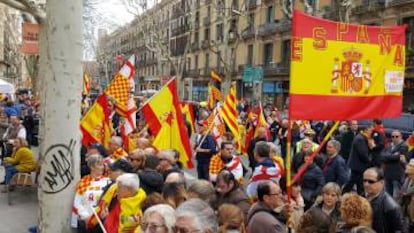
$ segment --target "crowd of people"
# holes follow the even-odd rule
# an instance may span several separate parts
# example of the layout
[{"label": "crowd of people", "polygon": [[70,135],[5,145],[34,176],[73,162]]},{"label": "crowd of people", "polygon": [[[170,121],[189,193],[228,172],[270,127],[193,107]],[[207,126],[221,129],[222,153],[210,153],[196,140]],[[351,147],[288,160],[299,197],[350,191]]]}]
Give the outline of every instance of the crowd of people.
[{"label": "crowd of people", "polygon": [[292,131],[292,174],[297,175],[306,164],[311,164],[288,188],[286,184],[286,135],[289,122],[285,119],[286,115],[281,111],[265,109],[264,113],[268,126],[258,126],[254,121],[258,115],[246,113],[240,106],[240,128],[246,132],[252,127],[257,127],[257,136],[251,138],[244,159],[230,133],[224,134],[220,146],[209,130],[208,114],[206,109],[197,109],[197,132],[188,131],[192,136],[196,165],[197,177],[192,177],[179,161],[180,156],[175,149],[158,150],[151,145],[151,133],[146,131],[141,120],[137,122],[145,129],[135,139],[136,148],[128,152],[124,150],[122,139],[117,136],[112,136],[108,149],[97,143],[83,149],[82,178],[76,191],[71,224],[80,232],[128,232],[157,232],[180,233],[186,232],[235,233],[288,232],[288,228],[298,233],[331,232],[414,232],[414,133],[405,141],[398,130],[393,131],[388,141],[380,120],[375,120],[371,126],[359,126],[357,121],[342,122],[318,153],[314,155],[325,137],[333,126],[332,122],[295,122]]},{"label": "crowd of people", "polygon": [[5,169],[4,188],[0,191],[5,192],[13,190],[13,186],[9,185],[13,176],[17,173],[29,173],[35,171],[38,167],[33,152],[30,148],[31,145],[37,145],[36,130],[35,118],[36,116],[38,106],[38,102],[31,97],[26,93],[22,93],[17,96],[16,101],[12,101],[10,97],[5,95],[0,95],[0,144],[1,162]]}]

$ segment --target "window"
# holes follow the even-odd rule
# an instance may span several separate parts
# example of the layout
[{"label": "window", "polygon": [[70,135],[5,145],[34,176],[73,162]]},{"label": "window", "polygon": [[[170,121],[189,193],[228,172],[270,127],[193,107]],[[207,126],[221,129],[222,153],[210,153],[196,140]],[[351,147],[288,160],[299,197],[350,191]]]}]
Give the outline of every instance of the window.
[{"label": "window", "polygon": [[275,22],[274,21],[274,10],[273,6],[268,6],[266,12],[266,22],[267,24]]},{"label": "window", "polygon": [[198,10],[195,15],[195,25],[198,26],[199,26],[200,22],[200,14]]},{"label": "window", "polygon": [[195,55],[194,61],[195,69],[198,69],[198,55]]},{"label": "window", "polygon": [[249,26],[253,26],[255,23],[255,14],[254,13],[250,13],[248,18],[248,22]]},{"label": "window", "polygon": [[209,66],[209,53],[206,53],[205,56],[205,68],[207,69]]},{"label": "window", "polygon": [[199,33],[197,30],[194,34],[194,42],[197,43],[199,42]]},{"label": "window", "polygon": [[217,24],[216,27],[216,39],[218,42],[222,42],[223,40],[223,24]]},{"label": "window", "polygon": [[204,40],[205,40],[209,41],[210,39],[210,29],[208,28],[207,27],[204,31]]},{"label": "window", "polygon": [[246,64],[248,65],[252,65],[253,63],[253,44],[249,44],[251,45],[248,45],[247,55],[247,59]]},{"label": "window", "polygon": [[281,52],[282,52],[281,56],[281,60],[282,64],[287,65],[289,64],[291,53],[291,41],[289,40],[284,40],[282,43],[282,47]]},{"label": "window", "polygon": [[406,24],[407,25],[406,32],[406,45],[407,55],[409,56],[413,56],[414,42],[414,17],[409,17],[411,18],[405,18],[402,20],[402,24]]},{"label": "window", "polygon": [[221,67],[222,66],[221,61],[221,53],[220,50],[217,54],[217,60],[216,61],[217,67]]},{"label": "window", "polygon": [[187,66],[186,70],[190,70],[191,68],[191,58],[189,58],[191,57],[187,58],[186,68]]},{"label": "window", "polygon": [[272,62],[273,46],[273,44],[271,43],[268,43],[264,44],[263,60],[263,64],[266,65],[267,65]]}]

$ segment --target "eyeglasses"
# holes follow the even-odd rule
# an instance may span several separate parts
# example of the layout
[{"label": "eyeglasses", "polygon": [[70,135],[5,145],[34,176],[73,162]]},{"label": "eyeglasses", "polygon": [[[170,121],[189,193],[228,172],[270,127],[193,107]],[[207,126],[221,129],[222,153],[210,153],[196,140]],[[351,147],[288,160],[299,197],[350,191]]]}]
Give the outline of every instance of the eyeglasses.
[{"label": "eyeglasses", "polygon": [[378,182],[380,180],[375,180],[363,179],[363,182],[366,183],[373,184]]},{"label": "eyeglasses", "polygon": [[142,223],[141,226],[143,231],[146,231],[148,228],[149,232],[157,232],[155,231],[159,228],[163,228],[167,227],[163,224],[158,224],[160,225],[154,224]]},{"label": "eyeglasses", "polygon": [[180,227],[174,226],[172,227],[173,233],[194,233],[202,231],[198,229],[194,230],[189,230],[191,229]]}]

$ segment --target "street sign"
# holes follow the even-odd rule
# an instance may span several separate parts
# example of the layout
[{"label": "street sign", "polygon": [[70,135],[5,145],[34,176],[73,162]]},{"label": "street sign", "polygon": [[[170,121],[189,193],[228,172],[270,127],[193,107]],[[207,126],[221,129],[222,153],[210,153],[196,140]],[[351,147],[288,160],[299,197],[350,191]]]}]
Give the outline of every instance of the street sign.
[{"label": "street sign", "polygon": [[247,82],[262,81],[263,79],[263,71],[262,67],[255,67],[245,66],[243,72],[243,76],[242,78],[243,82]]}]

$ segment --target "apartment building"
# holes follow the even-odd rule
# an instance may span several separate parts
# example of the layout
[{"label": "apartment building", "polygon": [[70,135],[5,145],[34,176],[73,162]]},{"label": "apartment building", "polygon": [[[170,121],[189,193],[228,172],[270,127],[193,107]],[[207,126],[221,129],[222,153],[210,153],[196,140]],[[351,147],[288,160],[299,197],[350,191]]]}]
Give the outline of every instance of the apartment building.
[{"label": "apartment building", "polygon": [[[135,52],[139,58],[137,64],[138,69],[137,76],[141,88],[157,89],[161,84],[161,77],[172,75],[182,76],[182,84],[181,94],[184,98],[198,101],[207,100],[207,89],[211,70],[218,72],[227,84],[231,81],[237,81],[238,95],[247,100],[261,99],[264,104],[271,104],[283,109],[287,101],[289,86],[290,48],[291,23],[283,13],[281,2],[277,0],[165,0],[142,15],[129,25],[105,37],[105,43],[100,45],[111,60],[120,55],[126,56]],[[408,24],[407,37],[407,60],[406,83],[404,91],[404,110],[414,109],[414,6],[414,1],[402,0],[383,1],[373,0],[355,0],[350,22],[373,25],[385,25]],[[312,1],[315,16],[338,20],[337,6],[330,0]],[[257,76],[252,80],[246,73],[252,71],[259,71],[263,76]],[[295,1],[295,9],[304,10],[301,1]]]}]

